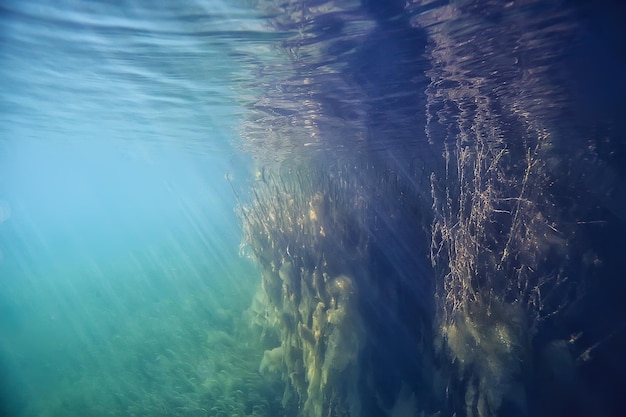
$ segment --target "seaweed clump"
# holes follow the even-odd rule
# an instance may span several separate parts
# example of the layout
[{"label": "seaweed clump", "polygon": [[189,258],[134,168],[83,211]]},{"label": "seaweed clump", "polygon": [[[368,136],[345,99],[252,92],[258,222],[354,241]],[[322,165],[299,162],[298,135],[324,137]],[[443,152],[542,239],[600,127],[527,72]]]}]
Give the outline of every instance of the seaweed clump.
[{"label": "seaweed clump", "polygon": [[366,271],[362,260],[366,259],[368,240],[365,230],[358,222],[363,220],[364,202],[353,192],[359,188],[330,174],[299,167],[288,167],[277,173],[267,172],[254,191],[254,201],[241,211],[247,246],[258,263],[262,274],[261,286],[251,309],[253,321],[263,333],[266,349],[259,370],[263,374],[279,373],[285,383],[283,406],[291,412],[304,416],[360,416],[360,400],[358,391],[359,357],[364,341],[363,325],[357,304],[359,290],[358,285]]}]

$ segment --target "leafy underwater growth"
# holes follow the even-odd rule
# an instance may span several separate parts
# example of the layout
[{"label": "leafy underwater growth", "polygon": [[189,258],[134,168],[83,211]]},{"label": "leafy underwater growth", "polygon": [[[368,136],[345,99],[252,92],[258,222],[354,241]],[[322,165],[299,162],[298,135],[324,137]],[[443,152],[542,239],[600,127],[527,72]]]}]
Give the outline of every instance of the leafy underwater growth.
[{"label": "leafy underwater growth", "polygon": [[[97,318],[97,322],[76,317],[76,311],[70,303],[67,312],[59,312],[59,321],[74,323],[75,329],[63,324],[58,335],[63,341],[62,352],[50,352],[39,360],[49,362],[43,377],[54,378],[54,386],[31,398],[19,417],[72,417],[76,416],[113,417],[131,416],[228,417],[272,417],[281,409],[277,385],[281,381],[259,375],[258,369],[262,348],[242,319],[241,313],[251,294],[239,295],[233,293],[232,288],[220,293],[214,286],[193,286],[193,290],[183,287],[179,278],[174,289],[154,293],[135,291],[124,295],[125,304],[120,307],[119,298],[83,298],[76,301],[84,304],[83,315]],[[185,266],[186,258],[178,253],[166,252],[159,257],[161,264],[149,262],[153,257],[139,258],[140,270],[132,269],[135,274],[145,273],[153,285],[157,286],[161,274],[174,268],[158,268],[163,264],[176,267],[179,274],[198,273]],[[37,383],[46,382],[32,380],[32,392],[37,394]],[[124,270],[117,264],[112,271]],[[42,365],[30,364],[34,369]],[[69,345],[68,340],[77,342]]]},{"label": "leafy underwater growth", "polygon": [[[292,71],[267,77],[272,88],[252,108],[255,118],[245,139],[258,161],[313,160],[277,174],[263,175],[254,190],[254,200],[242,213],[247,242],[262,271],[262,285],[255,308],[262,328],[274,336],[260,368],[264,371],[280,368],[287,385],[286,401],[295,397],[293,411],[305,415],[408,415],[525,416],[548,409],[533,391],[547,388],[539,363],[560,354],[571,363],[568,341],[572,330],[562,318],[580,298],[580,286],[597,273],[594,251],[577,223],[592,210],[578,206],[571,191],[595,198],[569,177],[583,158],[601,160],[578,138],[579,149],[570,154],[571,139],[581,135],[561,125],[569,99],[558,59],[576,35],[571,12],[559,6],[489,2],[368,2],[326,3],[289,1],[281,3],[259,2],[268,12],[270,26],[290,35],[279,45]],[[354,291],[344,304],[355,330],[332,334],[332,308],[344,310],[331,292],[331,283],[345,275]],[[359,383],[322,376],[335,339],[344,347],[358,346],[357,354],[342,373],[359,379]],[[355,166],[351,169],[337,169],[335,165]]]},{"label": "leafy underwater growth", "polygon": [[247,243],[262,271],[262,284],[252,309],[257,325],[270,336],[266,337],[271,348],[265,351],[259,370],[263,373],[279,372],[286,384],[283,403],[286,408],[303,416],[336,415],[360,415],[358,394],[359,352],[364,338],[361,320],[356,304],[358,289],[354,276],[366,272],[359,269],[358,259],[364,256],[368,240],[356,223],[362,216],[356,215],[360,208],[358,204],[345,204],[345,193],[323,176],[295,168],[282,175],[266,174],[265,181],[255,190],[255,201],[242,212]]}]

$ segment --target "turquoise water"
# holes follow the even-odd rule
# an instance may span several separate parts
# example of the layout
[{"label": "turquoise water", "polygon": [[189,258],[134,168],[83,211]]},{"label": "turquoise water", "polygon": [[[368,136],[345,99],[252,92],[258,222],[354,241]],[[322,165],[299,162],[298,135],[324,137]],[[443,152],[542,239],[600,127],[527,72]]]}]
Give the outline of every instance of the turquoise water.
[{"label": "turquoise water", "polygon": [[[180,6],[63,2],[5,3],[2,7],[2,47],[0,51],[2,90],[0,189],[2,220],[0,235],[2,399],[3,415],[57,416],[152,415],[203,415],[200,410],[220,407],[236,389],[245,389],[245,372],[257,371],[262,351],[240,345],[236,335],[258,279],[252,262],[240,256],[241,230],[235,213],[236,197],[226,175],[245,182],[247,160],[233,150],[243,109],[233,99],[237,62],[233,57],[237,44],[229,39],[246,29],[248,16],[225,4]],[[226,387],[236,371],[240,387]]]},{"label": "turquoise water", "polygon": [[0,4],[0,416],[431,417],[622,416],[626,405],[620,391],[625,384],[626,313],[622,263],[626,220],[624,96],[623,8],[608,0],[600,3],[543,1],[511,2],[351,1],[9,1]]}]

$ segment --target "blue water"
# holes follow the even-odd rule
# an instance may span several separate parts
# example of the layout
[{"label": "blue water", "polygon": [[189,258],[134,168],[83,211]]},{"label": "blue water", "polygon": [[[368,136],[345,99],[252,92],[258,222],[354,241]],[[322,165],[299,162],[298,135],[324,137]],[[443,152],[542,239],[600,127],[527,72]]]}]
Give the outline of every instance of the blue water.
[{"label": "blue water", "polygon": [[[0,240],[2,288],[1,295],[2,415],[157,415],[162,402],[181,393],[164,385],[178,383],[163,381],[167,368],[179,367],[184,361],[187,372],[206,367],[205,378],[215,373],[215,348],[207,348],[207,333],[216,329],[232,332],[234,321],[249,304],[256,278],[252,263],[239,256],[241,233],[235,213],[236,197],[225,175],[245,182],[247,158],[233,151],[242,112],[231,91],[236,78],[232,55],[239,46],[231,38],[248,26],[246,15],[227,5],[177,7],[145,5],[43,1],[2,3],[1,87],[2,91],[0,186],[2,220]],[[119,399],[130,395],[136,398],[126,403]]]},{"label": "blue water", "polygon": [[0,416],[287,416],[292,417],[543,416],[624,415],[626,325],[622,258],[626,228],[624,68],[624,8],[611,2],[574,2],[286,1],[7,1],[0,5]]}]

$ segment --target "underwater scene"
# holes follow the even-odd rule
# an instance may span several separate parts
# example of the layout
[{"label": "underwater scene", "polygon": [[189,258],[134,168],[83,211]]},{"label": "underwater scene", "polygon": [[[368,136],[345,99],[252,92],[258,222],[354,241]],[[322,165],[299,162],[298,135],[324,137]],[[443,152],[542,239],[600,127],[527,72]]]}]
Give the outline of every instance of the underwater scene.
[{"label": "underwater scene", "polygon": [[609,0],[3,0],[0,4],[0,417],[549,417],[626,416],[626,120],[626,5]]}]

